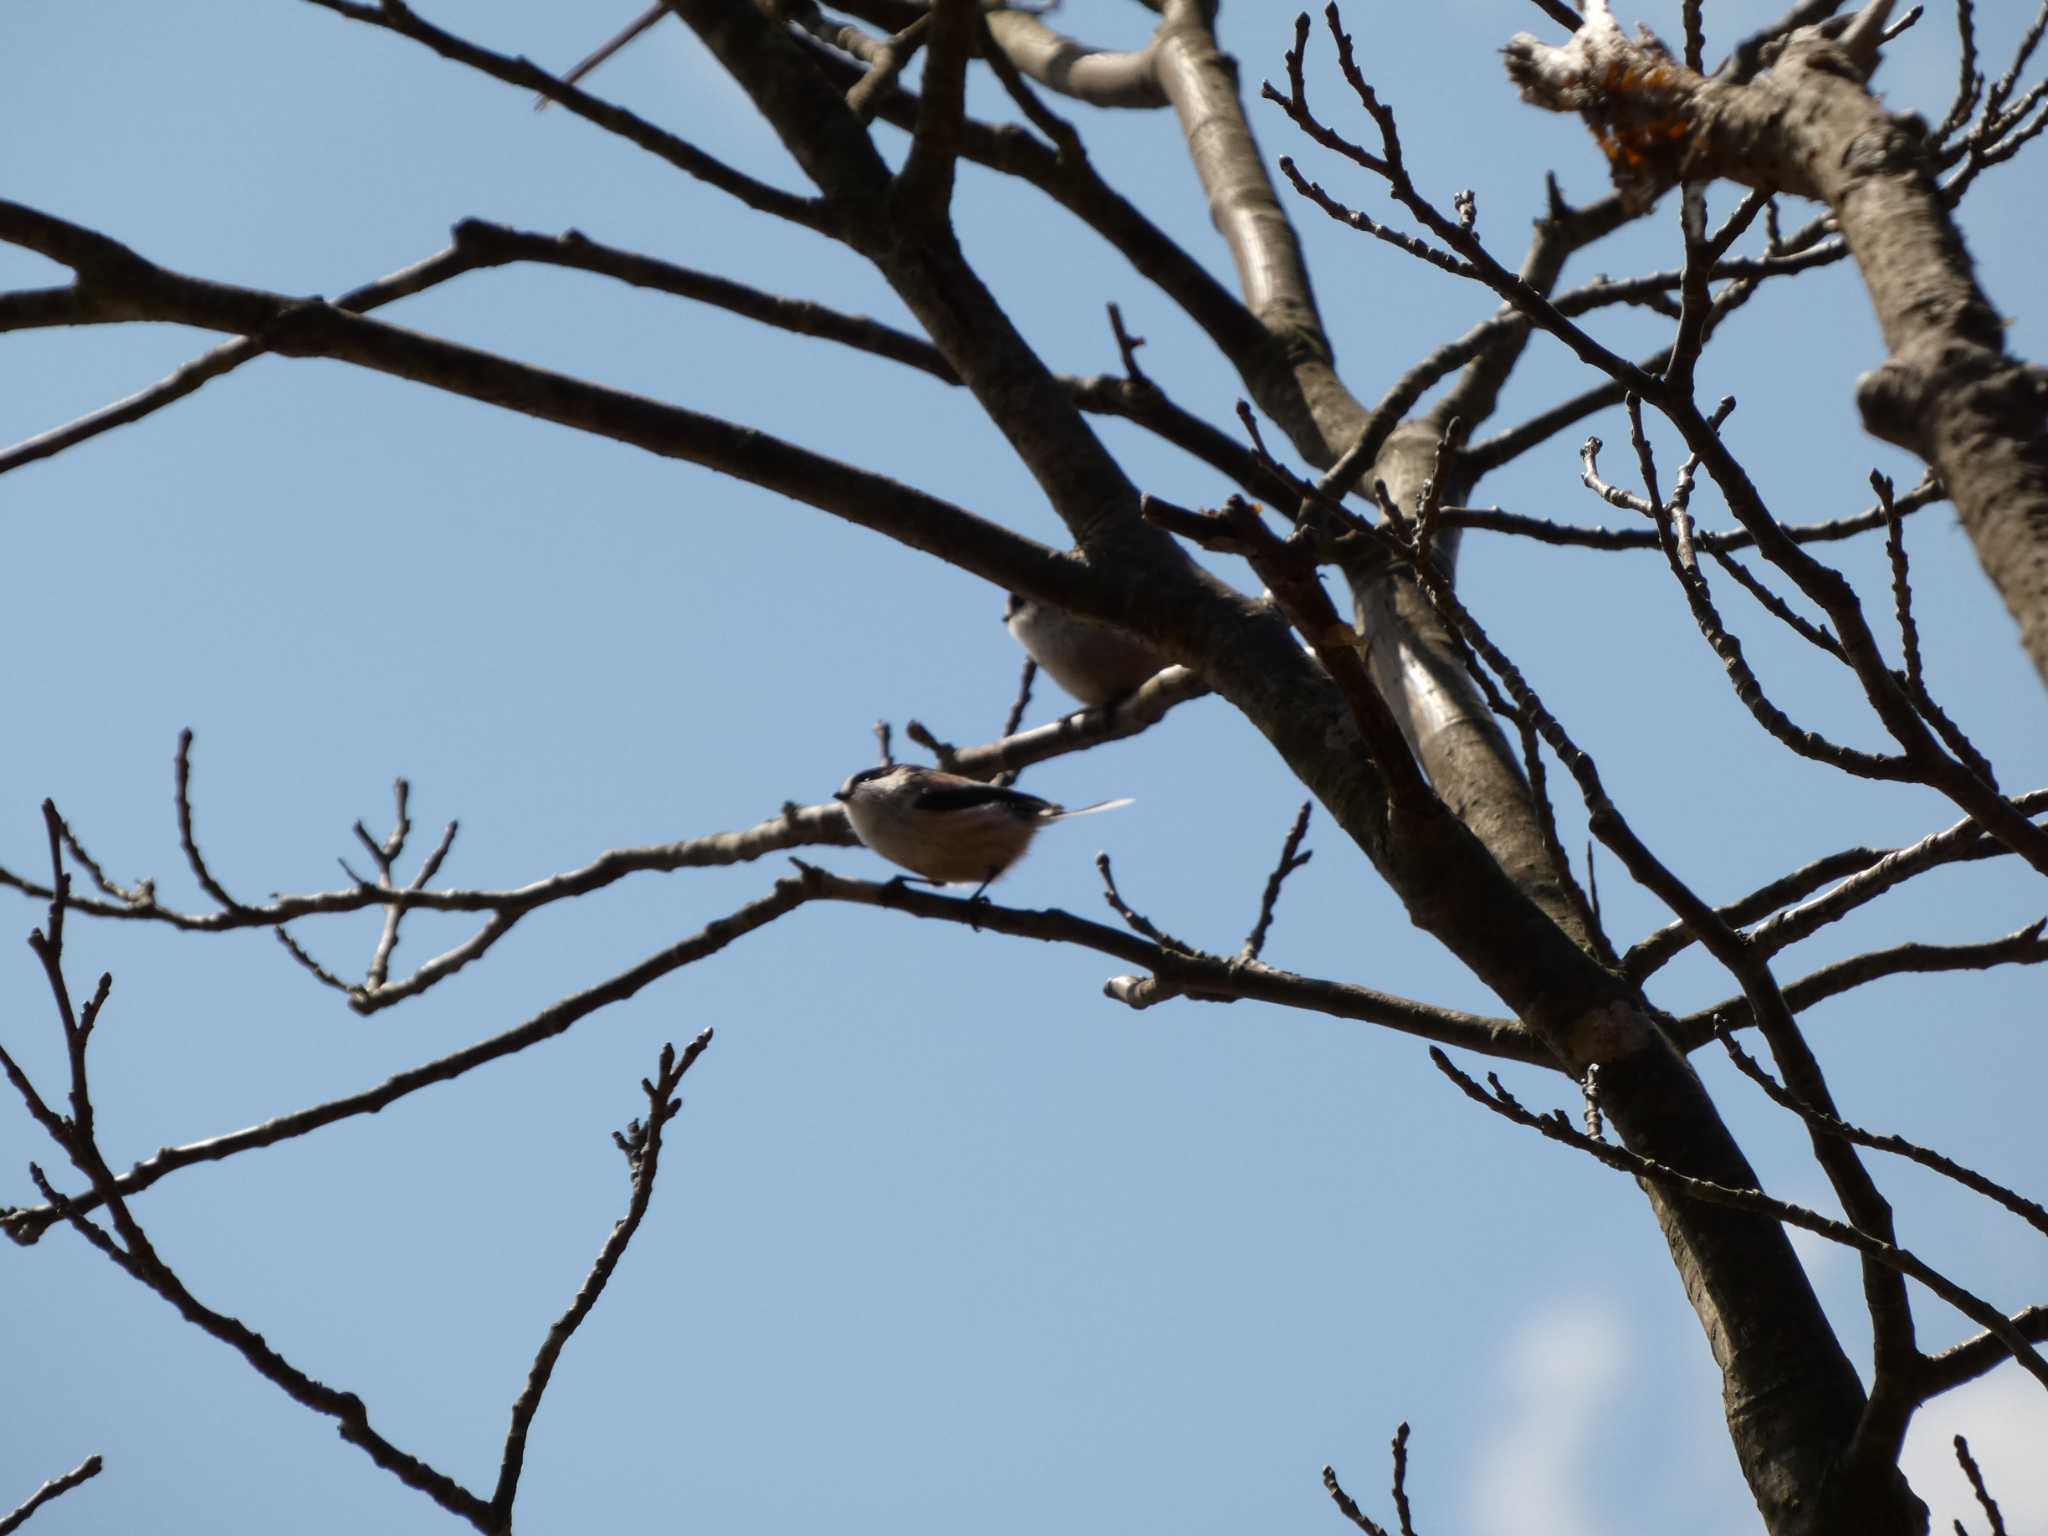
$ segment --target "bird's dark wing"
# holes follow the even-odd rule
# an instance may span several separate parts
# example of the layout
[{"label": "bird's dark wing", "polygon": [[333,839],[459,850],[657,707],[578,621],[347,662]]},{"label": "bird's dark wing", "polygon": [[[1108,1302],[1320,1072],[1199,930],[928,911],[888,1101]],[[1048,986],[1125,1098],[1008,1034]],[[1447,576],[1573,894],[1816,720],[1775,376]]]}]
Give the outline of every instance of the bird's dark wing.
[{"label": "bird's dark wing", "polygon": [[922,791],[915,802],[917,809],[936,812],[963,811],[1001,805],[1020,815],[1035,815],[1054,808],[1051,803],[1039,797],[1012,789],[984,784],[930,786]]}]

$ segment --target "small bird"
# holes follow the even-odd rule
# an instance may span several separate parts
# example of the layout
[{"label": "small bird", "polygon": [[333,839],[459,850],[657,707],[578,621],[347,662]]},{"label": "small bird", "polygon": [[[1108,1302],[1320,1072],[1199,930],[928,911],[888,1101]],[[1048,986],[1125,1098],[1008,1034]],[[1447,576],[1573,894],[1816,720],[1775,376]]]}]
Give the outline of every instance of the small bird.
[{"label": "small bird", "polygon": [[1149,645],[1099,622],[1070,614],[1032,599],[1010,594],[1004,618],[1010,631],[1027,652],[1063,689],[1085,705],[1098,708],[1127,696],[1170,663]]},{"label": "small bird", "polygon": [[1022,858],[1037,831],[1047,823],[1129,805],[1128,797],[1071,809],[1023,792],[916,765],[896,764],[870,768],[850,776],[836,793],[862,843],[886,859],[935,884],[979,882],[972,899],[980,900],[988,886]]}]

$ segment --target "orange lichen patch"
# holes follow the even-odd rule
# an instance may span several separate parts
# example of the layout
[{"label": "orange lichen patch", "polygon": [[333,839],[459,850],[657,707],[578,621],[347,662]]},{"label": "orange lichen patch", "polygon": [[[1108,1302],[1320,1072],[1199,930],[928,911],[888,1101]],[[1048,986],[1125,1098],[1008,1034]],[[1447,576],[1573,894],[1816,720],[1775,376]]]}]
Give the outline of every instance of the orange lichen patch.
[{"label": "orange lichen patch", "polygon": [[1683,142],[1690,133],[1692,124],[1689,116],[1674,113],[1656,118],[1613,125],[1595,124],[1593,128],[1596,141],[1611,163],[1631,169],[1639,169],[1667,157],[1672,146]]},{"label": "orange lichen patch", "polygon": [[1598,144],[1613,166],[1636,172],[1670,158],[1673,149],[1687,139],[1694,125],[1688,107],[1700,77],[1661,53],[1637,53],[1609,60],[1601,75],[1599,93],[1585,112]]},{"label": "orange lichen patch", "polygon": [[1656,90],[1682,89],[1691,73],[1667,57],[1657,54],[1638,53],[1609,60],[1601,81],[1601,89],[1609,94],[1620,95]]}]

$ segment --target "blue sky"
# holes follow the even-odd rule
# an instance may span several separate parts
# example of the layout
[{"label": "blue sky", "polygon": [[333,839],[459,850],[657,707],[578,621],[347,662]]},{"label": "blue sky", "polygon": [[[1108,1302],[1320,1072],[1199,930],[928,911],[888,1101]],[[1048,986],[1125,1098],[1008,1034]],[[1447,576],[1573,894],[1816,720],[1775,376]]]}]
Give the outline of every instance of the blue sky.
[{"label": "blue sky", "polygon": [[[1127,1012],[1100,995],[1113,963],[872,910],[813,906],[536,1049],[312,1138],[164,1180],[137,1211],[195,1291],[370,1407],[383,1432],[474,1485],[489,1483],[513,1394],[628,1196],[609,1131],[634,1115],[661,1042],[719,1031],[687,1083],[651,1214],[605,1300],[569,1348],[536,1426],[519,1517],[528,1532],[638,1521],[764,1532],[824,1518],[841,1531],[1339,1530],[1317,1476],[1326,1460],[1383,1516],[1388,1436],[1414,1424],[1410,1486],[1425,1530],[1753,1530],[1705,1346],[1636,1189],[1467,1105],[1406,1038],[1249,1004]],[[148,421],[0,479],[9,744],[0,758],[0,864],[40,874],[45,794],[113,871],[203,907],[180,861],[169,791],[177,731],[194,729],[196,815],[212,867],[238,895],[334,887],[356,817],[381,833],[401,774],[423,839],[461,819],[445,883],[510,886],[631,846],[746,826],[870,763],[877,717],[980,741],[1000,727],[1018,668],[997,592],[912,552],[714,475],[332,363],[263,360]],[[94,226],[181,270],[291,293],[335,294],[432,253],[465,216],[593,237],[906,324],[883,284],[841,249],[757,217],[564,114],[294,0],[170,7],[30,1],[11,9],[0,194]],[[484,962],[406,1006],[360,1020],[259,933],[209,938],[75,922],[73,983],[116,973],[94,1060],[103,1142],[115,1165],[354,1089],[508,1026],[766,891],[784,864],[637,878],[530,919]],[[0,1253],[15,1407],[0,1438],[0,1509],[97,1450],[106,1474],[35,1517],[38,1532],[450,1530],[443,1515],[66,1234]],[[1583,743],[1660,855],[1719,900],[1836,847],[1909,841],[1958,817],[1936,797],[1788,763],[1737,706],[1660,563],[1470,537],[1465,597]],[[1059,542],[1051,511],[962,392],[875,361],[583,275],[516,268],[471,276],[388,312],[406,324],[782,433]],[[1068,802],[1133,794],[1134,808],[1052,831],[998,897],[1103,916],[1091,856],[1106,847],[1131,902],[1198,944],[1235,949],[1301,794],[1252,731],[1207,699],[1142,738],[1032,771],[1025,786]],[[2039,1190],[2040,981],[2011,971],[1878,983],[1808,1015],[1844,1111]],[[1537,9],[1469,0],[1348,14],[1426,189],[1476,189],[1482,232],[1512,261],[1550,168],[1580,202],[1605,190],[1583,129],[1518,105],[1493,54]],[[1839,268],[1757,299],[1706,362],[1702,390],[1740,397],[1729,434],[1787,522],[1861,510],[1873,465],[1910,485],[1918,469],[1857,429],[1850,385],[1882,352],[1853,274]],[[1239,389],[1194,330],[1109,251],[1028,190],[970,171],[958,190],[963,243],[1034,344],[1063,371],[1115,368],[1102,303],[1115,299],[1175,398],[1226,426]],[[2042,692],[1947,507],[1908,525],[1930,680],[2017,789],[2044,781]],[[1319,814],[1268,951],[1273,963],[1468,1009],[1499,1005],[1424,935]],[[1299,212],[1341,366],[1365,397],[1492,308],[1484,293]],[[214,340],[168,326],[6,336],[0,438],[10,442],[146,385]],[[2010,1369],[1926,1417],[1910,1453],[1939,1525],[1975,1515],[1945,1437],[1969,1433],[2016,1529],[2048,1519],[2043,1394]],[[797,172],[684,28],[667,22],[593,83],[717,155],[790,187]],[[2004,934],[2048,910],[2038,881],[2004,862],[1935,875],[1783,958],[1781,976],[1909,936],[1956,942]],[[1880,1167],[1909,1247],[2009,1309],[2041,1297],[2040,1239],[1909,1169]],[[1964,224],[2016,353],[2041,358],[2039,171],[2026,159],[1985,179]],[[1106,175],[1229,279],[1171,118],[1074,111]],[[505,50],[563,66],[626,18],[588,9],[464,0],[425,13]],[[1729,603],[1770,685],[1805,723],[1865,746],[1876,729],[1843,681],[1772,641],[1756,608]],[[1484,483],[1480,502],[1593,523],[1620,519],[1577,485],[1579,438],[1626,435],[1610,413]],[[1717,1062],[1701,1065],[1775,1193],[1826,1207],[1801,1134]],[[0,944],[0,1031],[47,1085],[62,1053],[34,957]],[[1954,80],[1954,37],[1925,20],[1879,77],[1892,102],[1939,118]],[[1220,499],[1212,474],[1129,428],[1101,425],[1141,485],[1189,505]],[[1249,87],[1279,73],[1292,12],[1237,1],[1221,22]],[[1819,1243],[1801,1247],[1853,1353],[1865,1348],[1855,1265]],[[1567,277],[1674,264],[1670,205]],[[28,1200],[27,1160],[58,1161],[20,1112],[0,1107],[0,1202]],[[1497,418],[1507,425],[1583,381],[1540,341]],[[1256,106],[1261,139],[1370,212],[1386,203]],[[333,968],[359,973],[376,925],[348,918],[297,930]],[[1624,944],[1666,916],[1603,861],[1604,912]],[[1138,6],[1073,0],[1060,24],[1106,42],[1140,36]],[[1733,989],[1690,957],[1659,976],[1655,1000],[1680,1012]],[[1839,550],[1878,615],[1890,607],[1881,545]],[[1715,54],[1779,7],[1710,3]],[[1667,323],[1632,311],[1596,322],[1618,347],[1648,351]],[[468,930],[417,920],[397,959],[415,965]],[[1533,1103],[1569,1102],[1553,1074],[1503,1073]],[[59,280],[47,263],[5,251],[6,287]],[[1923,1298],[1924,1342],[1973,1331]],[[1999,67],[2018,16],[1978,17]],[[1622,13],[1677,37],[1675,3]],[[820,863],[878,876],[872,855],[832,849]],[[43,909],[7,900],[20,936]]]}]

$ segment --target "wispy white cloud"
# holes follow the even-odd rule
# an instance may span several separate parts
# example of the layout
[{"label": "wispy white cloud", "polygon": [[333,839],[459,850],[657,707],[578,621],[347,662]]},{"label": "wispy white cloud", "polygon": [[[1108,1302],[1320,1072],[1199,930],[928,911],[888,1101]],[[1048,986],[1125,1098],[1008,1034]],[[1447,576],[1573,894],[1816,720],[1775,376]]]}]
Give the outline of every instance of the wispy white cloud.
[{"label": "wispy white cloud", "polygon": [[1585,1491],[1594,1484],[1598,1471],[1592,1451],[1600,1436],[1603,1417],[1616,1401],[1631,1338],[1618,1309],[1589,1299],[1556,1304],[1526,1319],[1506,1346],[1502,1367],[1499,1423],[1482,1441],[1487,1447],[1468,1486],[1467,1528],[1478,1530],[1514,1530],[1522,1536],[1600,1536],[1605,1527],[1586,1502]]},{"label": "wispy white cloud", "polygon": [[1982,1381],[1937,1400],[1915,1419],[1901,1464],[1916,1491],[1931,1506],[1934,1530],[1949,1530],[1957,1519],[1971,1532],[1983,1533],[1989,1526],[1954,1455],[1953,1438],[1960,1431],[1964,1436],[2010,1531],[2048,1530],[2048,1525],[2048,1395],[2038,1383],[2010,1363]]}]

